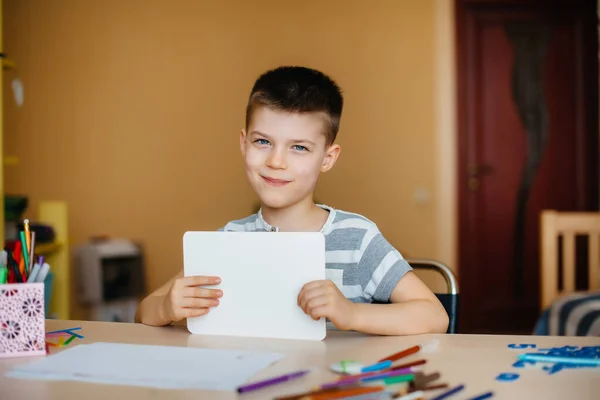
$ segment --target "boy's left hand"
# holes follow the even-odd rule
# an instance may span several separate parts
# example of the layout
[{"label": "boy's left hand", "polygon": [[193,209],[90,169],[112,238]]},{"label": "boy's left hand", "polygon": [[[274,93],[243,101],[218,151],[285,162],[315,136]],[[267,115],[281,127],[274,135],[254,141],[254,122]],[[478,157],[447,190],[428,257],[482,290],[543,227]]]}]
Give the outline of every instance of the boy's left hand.
[{"label": "boy's left hand", "polygon": [[330,280],[320,280],[311,282],[303,286],[298,297],[298,304],[304,312],[315,320],[324,317],[328,318],[338,329],[345,330],[351,329],[352,323],[354,316],[354,304],[343,295],[334,283]]}]

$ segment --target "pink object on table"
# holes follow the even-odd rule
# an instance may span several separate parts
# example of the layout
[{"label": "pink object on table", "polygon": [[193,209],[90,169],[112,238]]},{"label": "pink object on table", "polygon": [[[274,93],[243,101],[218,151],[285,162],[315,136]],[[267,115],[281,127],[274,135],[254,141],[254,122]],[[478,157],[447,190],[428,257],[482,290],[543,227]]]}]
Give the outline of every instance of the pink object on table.
[{"label": "pink object on table", "polygon": [[19,283],[17,284],[0,284],[0,358],[42,355],[46,354],[45,337],[44,283]]}]

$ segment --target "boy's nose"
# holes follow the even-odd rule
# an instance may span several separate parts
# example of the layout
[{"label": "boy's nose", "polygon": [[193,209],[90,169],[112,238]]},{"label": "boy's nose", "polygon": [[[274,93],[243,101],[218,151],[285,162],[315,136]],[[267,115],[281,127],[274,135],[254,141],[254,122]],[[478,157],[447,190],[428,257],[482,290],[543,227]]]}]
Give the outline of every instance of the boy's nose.
[{"label": "boy's nose", "polygon": [[268,167],[275,169],[283,169],[287,168],[287,163],[286,158],[285,151],[279,150],[274,148],[269,154],[266,161]]}]

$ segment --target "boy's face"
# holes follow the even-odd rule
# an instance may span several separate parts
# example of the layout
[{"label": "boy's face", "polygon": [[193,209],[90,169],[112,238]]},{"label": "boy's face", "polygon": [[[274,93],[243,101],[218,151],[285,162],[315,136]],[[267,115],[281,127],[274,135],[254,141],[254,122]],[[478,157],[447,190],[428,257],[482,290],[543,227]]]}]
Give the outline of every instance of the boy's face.
[{"label": "boy's face", "polygon": [[326,145],[325,131],[325,117],[318,113],[291,113],[258,106],[253,113],[248,131],[242,130],[240,137],[240,144],[245,163],[246,173],[250,184],[264,207],[275,208],[285,208],[306,201],[311,201],[320,173],[330,170],[336,162],[340,149],[339,145]]}]

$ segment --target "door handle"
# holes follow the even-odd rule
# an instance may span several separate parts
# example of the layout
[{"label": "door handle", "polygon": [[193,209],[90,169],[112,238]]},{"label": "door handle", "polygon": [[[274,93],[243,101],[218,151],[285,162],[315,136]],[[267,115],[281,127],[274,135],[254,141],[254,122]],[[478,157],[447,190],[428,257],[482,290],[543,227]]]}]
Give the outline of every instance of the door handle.
[{"label": "door handle", "polygon": [[468,182],[467,182],[469,190],[474,192],[478,190],[480,186],[480,178],[483,176],[488,175],[492,173],[494,169],[491,165],[487,164],[482,164],[480,165],[474,164],[467,166],[468,178]]},{"label": "door handle", "polygon": [[477,176],[481,177],[482,176],[491,174],[494,170],[493,166],[486,164],[476,165],[478,164],[473,164],[468,166],[467,171],[470,177],[471,176]]}]

